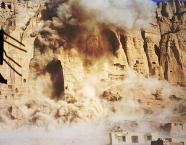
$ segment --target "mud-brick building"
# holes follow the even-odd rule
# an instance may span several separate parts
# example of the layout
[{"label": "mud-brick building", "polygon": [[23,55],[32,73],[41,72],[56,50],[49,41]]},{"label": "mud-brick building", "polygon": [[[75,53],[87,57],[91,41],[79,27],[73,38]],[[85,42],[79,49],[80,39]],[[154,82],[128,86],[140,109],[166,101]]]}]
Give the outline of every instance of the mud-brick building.
[{"label": "mud-brick building", "polygon": [[159,144],[158,143],[158,139],[161,140],[162,140],[163,144],[168,145],[185,145],[186,143],[186,123],[182,121],[174,121],[170,123],[157,123],[153,124],[156,126],[157,125],[161,126],[159,130],[153,132],[151,131],[147,132],[149,131],[136,130],[135,128],[126,129],[125,127],[119,126],[119,129],[111,131],[110,133],[110,145],[133,145],[131,144],[140,145],[150,145],[154,144],[161,145]]}]

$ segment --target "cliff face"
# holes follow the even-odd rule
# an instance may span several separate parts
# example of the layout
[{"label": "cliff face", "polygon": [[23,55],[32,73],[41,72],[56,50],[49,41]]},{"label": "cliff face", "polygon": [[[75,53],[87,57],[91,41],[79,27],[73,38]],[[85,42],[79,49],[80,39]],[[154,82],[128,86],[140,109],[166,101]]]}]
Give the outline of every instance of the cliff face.
[{"label": "cliff face", "polygon": [[[23,77],[19,76],[5,64],[1,67],[1,72],[8,80],[8,86],[1,85],[1,94],[2,114],[9,114],[10,118],[18,120],[21,118],[25,121],[33,122],[40,125],[50,122],[50,117],[58,122],[86,120],[100,115],[104,112],[111,114],[121,110],[126,118],[131,115],[131,113],[140,111],[146,115],[155,113],[155,117],[167,109],[175,113],[181,113],[185,112],[185,90],[181,88],[156,80],[168,80],[171,84],[178,84],[185,87],[186,81],[186,58],[185,13],[185,3],[178,1],[162,2],[157,5],[157,10],[156,15],[152,20],[150,26],[142,29],[136,27],[134,30],[122,28],[109,23],[109,24],[97,22],[82,9],[75,4],[71,5],[74,0],[64,1],[56,1],[40,6],[31,2],[30,8],[21,3],[15,5],[20,15],[16,14],[16,28],[10,35],[25,43],[28,52],[26,56],[7,44],[5,45],[8,54],[20,63],[24,67],[16,69],[23,74]],[[60,71],[62,65],[64,76],[64,85],[62,74],[58,77],[50,75],[50,71]],[[50,64],[57,59],[61,61],[60,67],[56,67],[52,65],[52,69],[47,69]],[[26,17],[22,12],[23,9],[30,11],[33,15]],[[59,6],[62,6],[62,11],[56,13],[56,10],[60,10]],[[180,102],[184,107],[179,108]],[[59,95],[54,94],[60,90]],[[157,77],[153,80],[151,77]],[[23,97],[27,95],[31,97]],[[124,110],[122,106],[126,106]]]},{"label": "cliff face", "polygon": [[185,77],[186,73],[185,66],[186,57],[185,50],[186,46],[185,44],[186,38],[185,34],[186,30],[186,10],[185,3],[181,1],[171,1],[167,2],[162,2],[158,3],[156,17],[152,23],[151,22],[151,27],[145,30],[142,30],[140,35],[134,35],[133,37],[124,35],[125,39],[122,40],[124,45],[123,47],[125,51],[127,58],[129,66],[133,68],[139,72],[139,73],[153,75],[158,78],[167,80],[171,83],[178,84],[184,87],[186,82]]},{"label": "cliff face", "polygon": [[[47,53],[49,47],[55,52],[60,48],[64,47],[64,52],[61,59],[65,62],[64,54],[68,56],[69,59],[73,59],[68,55],[70,50],[75,49],[79,55],[83,60],[83,68],[86,69],[92,65],[100,58],[109,54],[110,61],[109,66],[111,68],[118,69],[118,67],[123,69],[123,73],[114,73],[107,70],[105,73],[112,76],[119,77],[123,76],[128,66],[138,73],[144,75],[145,77],[154,76],[160,79],[164,79],[173,84],[177,84],[184,86],[186,82],[185,78],[186,74],[185,66],[186,61],[185,48],[185,30],[185,21],[186,17],[185,8],[185,3],[181,1],[171,1],[167,2],[161,2],[157,4],[156,16],[153,20],[148,28],[141,30],[128,31],[118,30],[117,28],[106,25],[98,24],[92,24],[88,26],[84,25],[85,24],[75,25],[67,24],[60,19],[53,11],[53,9],[47,8],[53,4],[48,4],[45,10],[52,15],[49,19],[46,15],[44,10],[43,15],[48,21],[39,35],[36,39],[35,44],[35,51],[38,55],[38,50],[42,53]],[[86,22],[87,16],[81,15],[80,21]],[[74,64],[68,64],[72,69]],[[71,18],[68,19],[73,19],[73,14]],[[54,7],[57,6],[53,3]],[[82,64],[76,64],[80,66]],[[104,65],[102,67],[104,70]]]},{"label": "cliff face", "polygon": [[186,67],[185,69],[186,57],[186,42],[185,44],[186,38],[185,34],[186,30],[186,8],[184,2],[179,1],[179,2],[172,1],[168,3],[162,3],[164,2],[159,3],[157,10],[157,19],[160,29],[161,34],[160,47],[160,65],[162,66],[164,73],[164,78],[172,83],[180,84],[181,85],[185,85]]},{"label": "cliff face", "polygon": [[152,23],[151,22],[151,27],[141,31],[141,33],[137,33],[132,36],[129,34],[125,34],[121,35],[121,39],[123,47],[129,66],[135,70],[139,73],[143,74],[146,76],[150,75],[151,76],[155,76],[160,79],[164,79],[168,81],[173,84],[178,84],[185,87],[186,82],[185,77],[186,73],[185,66],[186,56],[185,52],[186,44],[185,45],[186,38],[185,34],[186,30],[186,10],[185,3],[181,1],[170,1],[168,2],[161,2],[157,4],[157,13],[156,17]]},{"label": "cliff face", "polygon": [[1,19],[0,24],[1,28],[2,28],[8,33],[9,33],[15,29],[15,20],[16,22],[15,14],[15,10],[14,6],[15,7],[14,3],[8,3],[1,1],[1,5],[0,12]]},{"label": "cliff face", "polygon": [[[30,72],[30,77],[33,78],[43,75],[43,68],[54,58],[53,53],[59,57],[64,67],[65,87],[70,88],[80,80],[82,81],[92,74],[99,74],[100,79],[119,80],[123,80],[126,76],[127,70],[131,69],[146,77],[154,76],[159,79],[166,80],[173,84],[178,84],[185,87],[186,81],[186,48],[185,44],[186,38],[185,33],[186,29],[185,18],[186,20],[185,3],[181,1],[172,1],[166,2],[161,2],[157,4],[156,15],[148,28],[141,29],[136,29],[132,31],[124,30],[112,25],[103,24],[92,22],[91,16],[84,15],[84,10],[78,11],[76,6],[73,6],[73,10],[78,12],[76,14],[72,13],[69,17],[57,14],[56,9],[59,9],[59,5],[69,2],[59,2],[59,1],[48,3],[41,13],[42,17],[36,21],[45,24],[37,36],[37,34],[34,29],[29,29],[30,33],[28,40],[35,39],[34,44],[34,50],[33,58],[30,62],[29,71],[28,69],[28,64],[23,74],[28,81],[28,75]],[[26,30],[24,33],[15,31],[12,35],[16,34],[15,37],[18,38],[22,35],[28,36]],[[23,14],[17,16],[17,26],[23,17]],[[23,31],[29,27],[33,27],[36,24],[31,24],[32,26],[28,22],[28,26],[22,27]],[[8,8],[0,10],[3,14],[5,12],[10,13]],[[2,20],[2,26],[10,26],[4,24]],[[27,40],[23,37],[23,42]],[[13,82],[21,81],[17,79]],[[31,53],[28,60],[32,57]],[[74,24],[76,23],[77,19],[79,24]],[[17,10],[22,9],[16,7]],[[10,80],[14,79],[12,76]],[[31,49],[32,45],[28,48]],[[15,72],[11,72],[12,75]]]}]

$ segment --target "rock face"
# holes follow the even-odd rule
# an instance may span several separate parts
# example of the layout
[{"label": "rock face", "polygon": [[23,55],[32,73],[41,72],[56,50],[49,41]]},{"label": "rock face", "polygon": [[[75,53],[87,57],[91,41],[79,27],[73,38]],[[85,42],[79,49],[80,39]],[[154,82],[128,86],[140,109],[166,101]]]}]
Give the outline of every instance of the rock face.
[{"label": "rock face", "polygon": [[167,80],[173,84],[178,84],[185,87],[186,81],[186,76],[185,78],[186,72],[185,64],[186,58],[186,43],[185,45],[186,37],[185,35],[186,31],[186,10],[185,3],[181,1],[175,1],[173,0],[168,2],[161,2],[157,4],[157,13],[156,18],[151,24],[151,28],[141,31],[141,36],[136,34],[133,37],[125,35],[123,37],[122,44],[126,54],[129,66],[131,67],[139,73],[147,75],[153,75],[158,78]]},{"label": "rock face", "polygon": [[[2,87],[1,92],[9,92],[17,90],[22,94],[22,85],[27,85],[29,78],[34,79],[43,74],[43,70],[53,58],[52,52],[58,55],[64,70],[65,89],[71,89],[72,86],[80,81],[85,80],[88,74],[98,72],[102,80],[108,79],[113,80],[122,80],[126,77],[126,72],[129,68],[146,77],[153,76],[159,79],[164,79],[173,84],[178,84],[182,86],[186,86],[186,37],[185,33],[186,29],[186,12],[185,2],[172,0],[168,2],[161,2],[157,4],[156,16],[150,25],[150,27],[142,30],[135,30],[132,32],[118,29],[112,26],[102,25],[94,23],[87,27],[85,24],[81,23],[83,25],[73,25],[65,24],[53,10],[58,8],[58,2],[48,3],[45,9],[40,9],[29,1],[28,3],[23,3],[23,7],[18,3],[5,3],[5,7],[0,8],[0,12],[3,18],[0,22],[1,26],[11,31],[14,30],[11,34],[19,40],[26,44],[29,49],[29,57],[24,57],[24,55],[19,55],[8,45],[5,46],[11,49],[7,53],[16,60],[23,65],[23,69],[18,71],[23,74],[23,78],[18,76],[6,65],[1,68],[3,76],[11,79],[8,79],[8,89],[3,89],[7,87]],[[26,24],[20,28],[20,21],[23,17],[23,15],[15,14],[14,9],[15,8],[17,14],[19,10],[26,9],[36,9],[31,13],[35,13],[32,19],[28,20]],[[43,24],[44,21],[44,27],[37,33],[38,30]],[[83,22],[84,18],[80,18]],[[5,23],[12,23],[10,25]],[[34,27],[37,25],[38,29]],[[98,64],[99,61],[103,63]],[[16,87],[10,88],[16,85]],[[14,92],[9,94],[15,94]]]},{"label": "rock face", "polygon": [[136,71],[136,72],[145,76],[149,76],[149,71],[147,58],[144,47],[144,41],[143,39],[140,31],[139,31],[135,33],[137,34],[129,35],[131,34],[125,34],[121,35],[121,40],[123,48],[127,58],[128,64],[132,69]]},{"label": "rock face", "polygon": [[[80,14],[80,10],[78,14],[73,13],[76,17],[80,16],[78,25],[73,22],[74,15],[70,16],[71,24],[64,21],[54,12],[60,4],[69,1],[55,1],[51,0],[52,3],[35,5],[33,1],[21,2],[14,3],[18,14],[16,14],[16,28],[9,34],[25,44],[28,54],[23,54],[6,44],[4,48],[9,48],[7,53],[21,64],[22,68],[17,67],[9,59],[9,62],[24,76],[19,76],[5,64],[0,68],[2,75],[8,79],[8,86],[0,85],[0,92],[1,114],[8,114],[8,119],[25,121],[24,118],[30,123],[34,123],[38,125],[46,124],[53,118],[60,122],[63,121],[77,121],[81,119],[90,119],[101,114],[108,105],[112,112],[116,112],[120,105],[125,106],[126,112],[133,110],[135,112],[140,110],[146,114],[153,114],[157,110],[161,112],[165,108],[170,104],[176,102],[176,104],[183,101],[183,103],[177,111],[181,113],[185,113],[185,105],[184,98],[185,92],[180,90],[176,86],[172,94],[165,95],[166,85],[163,92],[160,88],[165,84],[156,79],[166,80],[173,84],[186,85],[186,44],[185,3],[178,1],[161,2],[157,4],[157,10],[156,15],[148,28],[140,29],[136,29],[132,31],[120,29],[115,26],[108,25],[90,21],[88,16]],[[31,11],[31,15],[26,17],[21,10]],[[156,80],[147,78],[154,76]],[[170,91],[172,86],[167,83]],[[8,24],[0,23],[3,27]],[[129,73],[127,72],[132,72],[132,80]],[[2,117],[6,122],[6,115]],[[9,38],[7,40],[14,44]],[[103,107],[101,102],[105,102]],[[118,106],[113,103],[121,104]],[[11,101],[13,105],[9,105]],[[24,17],[24,22],[21,21]],[[14,28],[8,25],[7,27]],[[58,60],[55,63],[54,59]],[[139,75],[145,77],[138,77]],[[79,10],[76,6],[75,9]],[[170,100],[166,99],[170,97]]]},{"label": "rock face", "polygon": [[16,22],[15,18],[16,20],[15,13],[15,6],[13,1],[2,1],[4,0],[0,1],[1,6],[0,9],[0,13],[1,19],[0,24],[1,28],[2,28],[7,32],[9,33],[15,29],[15,20]]},{"label": "rock face", "polygon": [[[67,24],[60,19],[55,13],[51,13],[52,16],[49,18],[43,17],[48,20],[43,29],[36,39],[35,44],[34,56],[48,53],[47,47],[51,48],[53,52],[59,54],[64,65],[67,65],[71,68],[76,68],[73,66],[80,66],[78,67],[84,71],[79,76],[82,80],[85,75],[86,71],[90,72],[91,66],[94,66],[98,60],[105,56],[109,57],[109,63],[106,68],[104,64],[101,64],[99,68],[101,67],[105,76],[110,80],[117,79],[121,80],[125,78],[125,73],[127,68],[131,68],[138,73],[146,77],[153,76],[159,79],[164,79],[173,84],[177,84],[181,86],[186,86],[186,43],[185,45],[186,38],[185,34],[186,30],[186,11],[185,2],[172,0],[168,2],[158,2],[157,7],[156,16],[151,23],[149,28],[141,30],[136,30],[132,32],[128,32],[104,25],[91,24],[91,26],[79,25],[73,25]],[[69,82],[73,82],[75,76],[64,74],[64,78],[69,78],[65,81]],[[73,73],[73,69],[70,70],[64,67],[64,72]],[[43,16],[45,16],[45,12],[53,11],[47,7],[43,12]],[[39,69],[40,64],[38,64],[35,72],[42,71]],[[72,61],[77,58],[78,61]],[[82,60],[84,62],[78,64]],[[53,4],[55,8],[56,4],[50,3]],[[67,88],[70,86],[67,84]],[[32,61],[34,61],[34,57]]]},{"label": "rock face", "polygon": [[186,42],[185,44],[186,38],[185,34],[186,30],[186,10],[185,3],[181,1],[172,1],[168,3],[165,3],[162,2],[158,4],[157,13],[157,19],[160,29],[161,34],[160,47],[160,65],[162,66],[164,73],[164,78],[172,83],[180,84],[181,85],[185,85],[186,83],[186,56]]},{"label": "rock face", "polygon": [[[33,47],[33,41],[36,40],[29,35],[39,29],[39,24],[38,20],[39,20],[38,12],[39,6],[39,0],[36,7],[35,2],[29,3],[29,1],[27,6],[25,1],[21,1],[17,2],[16,0],[1,0],[0,2],[1,6],[5,3],[5,7],[4,7],[0,7],[0,14],[1,18],[0,23],[0,27],[4,29],[6,33],[10,34],[13,37],[17,40],[23,43],[26,47],[21,46],[15,41],[9,37],[5,37],[6,41],[10,42],[10,43],[23,49],[27,50],[27,54],[4,42],[4,46],[7,56],[4,55],[4,58],[18,73],[17,73],[12,69],[4,62],[2,66],[0,66],[0,73],[8,80],[7,85],[0,85],[0,90],[2,99],[3,98],[19,98],[27,94],[29,67],[30,59],[32,58],[33,52],[32,45]],[[20,65],[23,67],[19,66],[8,58],[11,58]],[[18,75],[19,72],[22,76]]]},{"label": "rock face", "polygon": [[186,82],[185,78],[186,72],[185,64],[186,58],[185,59],[186,53],[185,49],[186,47],[186,43],[185,45],[186,38],[185,34],[186,30],[186,10],[185,3],[181,1],[175,1],[173,0],[168,2],[161,2],[157,4],[157,13],[156,17],[152,23],[151,22],[151,27],[145,30],[141,31],[141,34],[136,34],[133,36],[127,35],[123,35],[122,40],[123,48],[127,57],[128,62],[129,66],[135,70],[139,73],[143,74],[146,76],[155,76],[160,79],[164,79],[168,81],[173,84],[178,84],[185,87]]}]

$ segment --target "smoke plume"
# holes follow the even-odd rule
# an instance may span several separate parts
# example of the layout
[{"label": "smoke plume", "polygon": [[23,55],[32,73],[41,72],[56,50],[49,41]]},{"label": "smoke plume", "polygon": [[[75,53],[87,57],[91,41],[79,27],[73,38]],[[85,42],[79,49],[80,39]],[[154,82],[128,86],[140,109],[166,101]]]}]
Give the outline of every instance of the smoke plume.
[{"label": "smoke plume", "polygon": [[105,24],[110,24],[119,28],[128,29],[136,28],[140,28],[146,26],[151,20],[155,11],[155,6],[151,1],[147,0],[95,0],[93,4],[92,2],[90,5],[90,1],[86,0],[80,0],[80,5],[84,8],[85,8],[87,12],[95,16],[95,20],[98,22]]},{"label": "smoke plume", "polygon": [[84,21],[89,25],[92,23],[102,24],[109,25],[123,29],[126,29],[141,28],[148,25],[150,22],[155,13],[155,4],[148,0],[95,0],[91,5],[89,0],[82,0],[78,1],[74,0],[70,0],[66,3],[64,3],[60,5],[57,12],[59,17],[61,18],[63,22],[73,25],[78,25]]}]

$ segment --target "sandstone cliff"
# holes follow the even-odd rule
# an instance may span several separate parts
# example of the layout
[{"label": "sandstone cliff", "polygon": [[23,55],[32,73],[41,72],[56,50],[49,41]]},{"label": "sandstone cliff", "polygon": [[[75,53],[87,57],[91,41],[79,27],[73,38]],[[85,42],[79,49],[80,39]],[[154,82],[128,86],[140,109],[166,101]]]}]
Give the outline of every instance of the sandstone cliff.
[{"label": "sandstone cliff", "polygon": [[186,29],[186,20],[185,22],[186,16],[186,10],[185,3],[181,1],[175,2],[177,1],[172,1],[168,3],[159,3],[157,10],[157,19],[160,29],[161,36],[160,45],[160,64],[162,67],[164,71],[164,78],[172,83],[176,83],[181,85],[185,85],[185,81],[186,76],[185,72],[186,72],[185,64],[186,58],[185,59],[186,53],[185,49],[186,47],[185,41],[186,39],[185,35]]},{"label": "sandstone cliff", "polygon": [[[70,1],[54,1],[50,1],[43,7],[35,6],[31,1],[31,8],[25,7],[25,4],[17,4],[19,12],[24,9],[29,9],[29,15],[19,14],[16,15],[16,29],[10,34],[26,44],[27,56],[16,51],[11,46],[5,45],[9,48],[8,54],[21,63],[23,67],[18,69],[24,76],[19,76],[6,65],[2,65],[1,72],[8,80],[8,86],[1,85],[0,103],[2,104],[2,124],[14,119],[15,123],[11,125],[24,124],[30,124],[45,125],[54,120],[58,123],[69,121],[74,122],[81,120],[91,119],[100,115],[109,115],[118,112],[122,112],[122,115],[127,117],[136,112],[140,114],[151,115],[157,117],[157,114],[166,113],[167,110],[179,116],[185,113],[185,90],[176,85],[186,86],[186,57],[185,14],[185,3],[181,1],[160,2],[157,5],[156,13],[148,27],[142,28],[136,27],[132,30],[127,28],[119,27],[113,24],[95,22],[94,17],[81,8],[76,3],[71,5]],[[59,98],[53,95],[54,89],[59,89],[54,87],[52,81],[58,82],[59,80],[51,76],[46,72],[47,66],[55,59],[61,60],[64,74],[64,94]],[[64,14],[60,12],[62,6],[62,11],[68,12]]]},{"label": "sandstone cliff", "polygon": [[[185,59],[185,37],[186,25],[185,3],[181,1],[171,1],[169,2],[158,2],[157,7],[156,16],[148,28],[143,30],[125,31],[105,25],[95,24],[87,26],[83,25],[75,25],[67,24],[60,19],[53,11],[54,10],[48,7],[53,4],[53,8],[58,6],[52,3],[47,5],[46,10],[43,10],[43,15],[47,22],[39,35],[35,41],[35,55],[39,49],[40,53],[45,53],[49,48],[54,51],[64,49],[64,55],[68,54],[66,52],[75,48],[79,56],[83,57],[84,61],[83,63],[84,67],[93,65],[96,60],[109,54],[110,58],[109,66],[117,69],[118,66],[121,70],[123,67],[123,73],[105,72],[109,75],[118,76],[124,75],[125,70],[128,66],[140,74],[144,75],[145,77],[154,76],[160,79],[164,79],[173,84],[178,84],[184,87],[186,82]],[[86,21],[86,16],[82,15],[81,21]],[[45,13],[53,15],[47,18]],[[62,61],[67,61],[63,57]],[[72,62],[69,67],[73,66]]]}]

